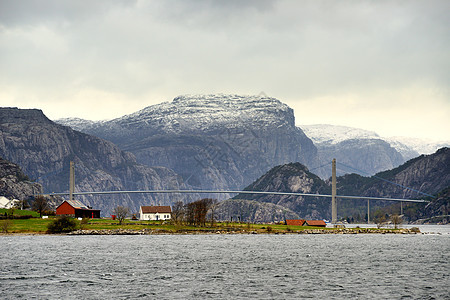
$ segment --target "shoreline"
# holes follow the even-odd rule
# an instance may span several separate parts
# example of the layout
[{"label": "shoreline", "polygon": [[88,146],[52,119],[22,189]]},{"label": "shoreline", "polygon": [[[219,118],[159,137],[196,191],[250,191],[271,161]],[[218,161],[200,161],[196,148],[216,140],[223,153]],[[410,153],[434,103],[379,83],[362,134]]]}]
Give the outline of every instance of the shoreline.
[{"label": "shoreline", "polygon": [[18,232],[0,233],[0,236],[31,236],[38,235],[61,236],[101,235],[184,235],[217,235],[242,234],[263,235],[272,234],[276,235],[295,234],[301,235],[320,234],[334,235],[337,234],[352,234],[350,235],[360,234],[427,234],[419,231],[404,228],[396,229],[359,228],[338,228],[336,229],[307,229],[299,231],[283,231],[279,232],[275,231],[258,231],[252,230],[248,231],[242,230],[243,231],[235,230],[230,231],[224,230],[187,230],[173,231],[153,229],[142,229],[138,230],[126,229],[100,229],[78,230],[66,233],[52,234],[45,232]]}]

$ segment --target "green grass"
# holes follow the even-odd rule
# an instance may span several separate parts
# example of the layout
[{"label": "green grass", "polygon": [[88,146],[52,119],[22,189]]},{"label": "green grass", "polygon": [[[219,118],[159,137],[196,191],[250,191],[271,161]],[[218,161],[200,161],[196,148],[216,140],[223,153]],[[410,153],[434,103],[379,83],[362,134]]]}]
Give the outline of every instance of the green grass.
[{"label": "green grass", "polygon": [[[24,210],[14,209],[13,212],[14,215],[22,216],[23,215],[30,215],[34,217],[39,217],[39,213],[38,213],[34,211],[28,210]],[[10,210],[8,209],[0,209],[0,215],[4,215],[5,213],[9,214],[10,212]]]},{"label": "green grass", "polygon": [[12,224],[8,231],[10,232],[19,233],[43,233],[47,231],[47,225],[53,220],[51,219],[47,219],[33,218],[31,219],[17,219],[9,220]]}]

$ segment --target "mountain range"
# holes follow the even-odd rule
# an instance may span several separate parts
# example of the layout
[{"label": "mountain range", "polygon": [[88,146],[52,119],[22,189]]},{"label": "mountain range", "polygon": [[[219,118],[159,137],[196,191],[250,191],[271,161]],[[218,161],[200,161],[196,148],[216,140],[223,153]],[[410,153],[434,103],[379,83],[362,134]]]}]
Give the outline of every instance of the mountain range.
[{"label": "mountain range", "polygon": [[[21,166],[25,173],[42,184],[45,193],[68,191],[69,161],[74,161],[76,165],[76,191],[179,189],[208,189],[231,190],[241,189],[251,184],[275,166],[298,163],[308,168],[308,172],[316,174],[325,179],[329,177],[331,159],[337,157],[340,175],[360,170],[370,175],[399,166],[410,156],[416,156],[418,148],[380,138],[377,134],[359,130],[327,125],[297,127],[293,110],[279,100],[265,96],[217,95],[187,95],[177,97],[171,101],[147,107],[135,113],[112,120],[97,122],[79,119],[62,119],[55,122],[48,119],[41,110],[33,109],[0,108],[0,156]],[[80,197],[88,205],[101,209],[107,216],[117,204],[128,206],[136,213],[139,206],[156,204],[169,205],[178,200],[189,201],[201,196],[133,194],[135,195]],[[295,214],[300,203],[292,203],[283,207]],[[310,207],[310,215],[315,217],[317,211]],[[230,195],[222,195],[222,199],[228,199]],[[216,198],[217,194],[205,195]],[[273,206],[271,210],[280,209]]]}]

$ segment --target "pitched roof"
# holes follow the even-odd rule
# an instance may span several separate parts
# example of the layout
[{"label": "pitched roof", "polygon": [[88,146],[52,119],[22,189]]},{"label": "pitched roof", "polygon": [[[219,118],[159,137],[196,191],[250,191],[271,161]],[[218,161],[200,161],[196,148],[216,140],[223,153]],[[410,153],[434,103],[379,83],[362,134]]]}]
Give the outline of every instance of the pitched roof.
[{"label": "pitched roof", "polygon": [[65,202],[66,202],[74,208],[80,208],[87,209],[89,208],[80,201],[78,200],[65,200]]},{"label": "pitched roof", "polygon": [[286,220],[286,225],[297,226],[303,226],[305,222],[305,220],[301,219],[293,219],[289,220]]},{"label": "pitched roof", "polygon": [[321,220],[306,220],[305,223],[305,225],[310,226],[326,226],[326,225],[325,221]]},{"label": "pitched roof", "polygon": [[142,213],[171,213],[171,207],[169,206],[141,206],[141,209]]}]

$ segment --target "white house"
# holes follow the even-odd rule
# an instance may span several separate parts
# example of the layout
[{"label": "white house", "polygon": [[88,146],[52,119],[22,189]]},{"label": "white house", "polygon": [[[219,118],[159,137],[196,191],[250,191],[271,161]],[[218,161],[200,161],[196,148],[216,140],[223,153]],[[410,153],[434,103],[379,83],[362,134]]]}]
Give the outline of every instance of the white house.
[{"label": "white house", "polygon": [[172,211],[170,206],[141,206],[140,209],[140,220],[167,220],[171,219],[171,215]]},{"label": "white house", "polygon": [[19,200],[13,199],[14,200],[9,200],[9,199],[3,196],[0,196],[0,208],[10,209],[10,208],[14,207],[15,204],[19,202]]}]

